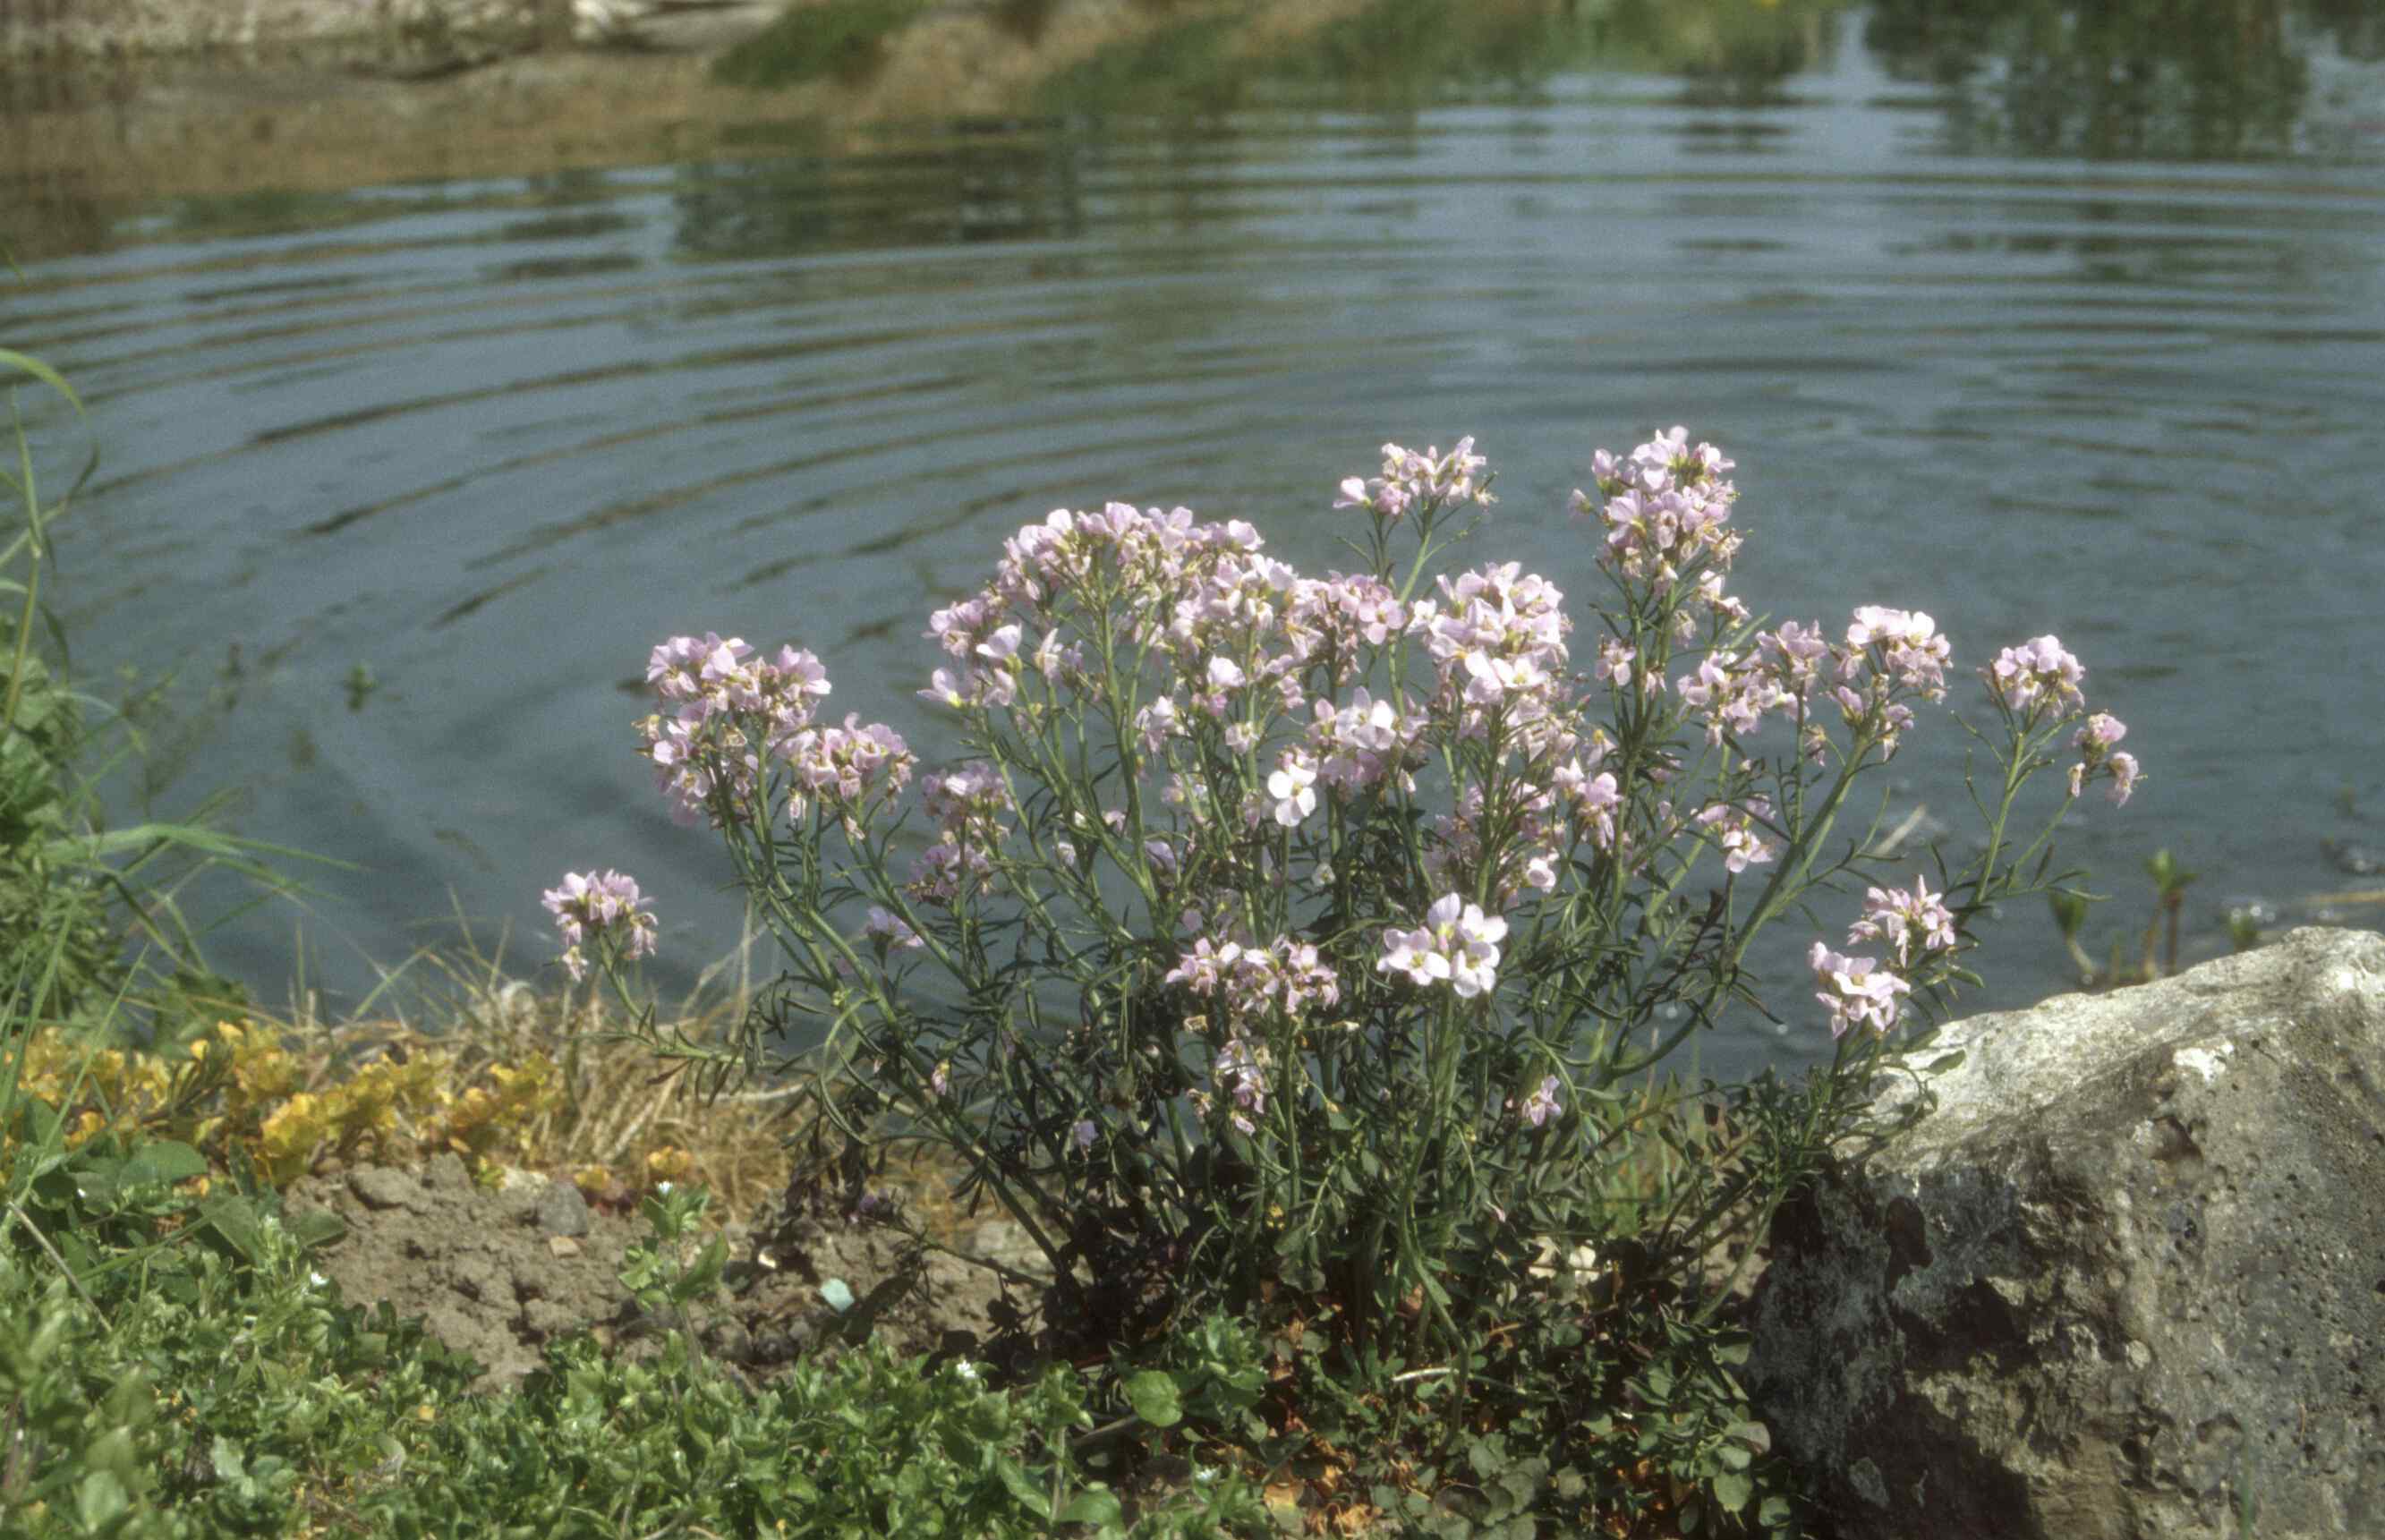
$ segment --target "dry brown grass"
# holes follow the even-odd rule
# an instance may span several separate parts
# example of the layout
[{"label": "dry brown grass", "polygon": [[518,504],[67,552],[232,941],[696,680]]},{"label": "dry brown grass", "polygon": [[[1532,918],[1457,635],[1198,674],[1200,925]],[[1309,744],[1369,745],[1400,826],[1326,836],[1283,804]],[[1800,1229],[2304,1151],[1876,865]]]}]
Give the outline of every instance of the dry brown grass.
[{"label": "dry brown grass", "polygon": [[[486,1165],[571,1176],[593,1201],[626,1207],[664,1180],[699,1183],[713,1195],[713,1215],[723,1222],[755,1223],[800,1178],[826,1182],[847,1143],[818,1104],[819,1088],[806,1066],[784,1083],[704,1095],[693,1080],[623,1034],[633,1023],[593,986],[538,987],[508,974],[501,960],[468,945],[448,953],[426,953],[380,995],[381,1007],[332,1025],[301,1014],[278,1024],[293,1040],[315,1045],[308,1057],[318,1084],[331,1087],[380,1059],[443,1053],[458,1087],[485,1083],[507,1068],[544,1060],[559,1071],[556,1091],[513,1128]],[[895,1198],[912,1222],[946,1244],[969,1236],[980,1216],[954,1197],[964,1170],[955,1158],[930,1147],[906,1143],[867,1148],[871,1190]],[[656,1028],[665,1039],[723,1048],[753,999],[750,941],[713,967],[677,1008],[657,1008]]]}]

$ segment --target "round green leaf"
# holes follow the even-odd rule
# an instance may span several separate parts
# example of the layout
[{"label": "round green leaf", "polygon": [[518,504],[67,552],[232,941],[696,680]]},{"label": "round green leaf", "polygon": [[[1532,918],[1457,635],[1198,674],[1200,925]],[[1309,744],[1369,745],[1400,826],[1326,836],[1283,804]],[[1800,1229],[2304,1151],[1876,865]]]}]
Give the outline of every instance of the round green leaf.
[{"label": "round green leaf", "polygon": [[1170,1427],[1181,1421],[1182,1415],[1179,1388],[1171,1375],[1157,1370],[1144,1370],[1129,1376],[1124,1386],[1127,1399],[1137,1416],[1156,1427]]}]

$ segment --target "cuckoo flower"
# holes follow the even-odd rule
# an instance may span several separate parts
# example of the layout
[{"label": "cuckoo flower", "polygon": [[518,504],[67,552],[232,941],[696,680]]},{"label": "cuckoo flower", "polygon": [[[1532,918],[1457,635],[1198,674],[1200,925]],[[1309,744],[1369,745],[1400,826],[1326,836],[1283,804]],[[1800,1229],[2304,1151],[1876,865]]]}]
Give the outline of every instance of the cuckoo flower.
[{"label": "cuckoo flower", "polygon": [[2111,714],[2099,713],[2089,718],[2074,736],[2073,744],[2081,751],[2081,761],[2071,767],[2068,776],[2070,795],[2079,797],[2088,777],[2107,778],[2112,782],[2109,794],[2115,804],[2126,804],[2142,773],[2134,755],[2113,749],[2126,736],[2128,728]]},{"label": "cuckoo flower", "polygon": [[1942,894],[1930,893],[1923,877],[1917,876],[1912,890],[1874,887],[1867,888],[1862,916],[1849,928],[1848,945],[1868,940],[1887,944],[1900,969],[1910,969],[1928,953],[1951,950],[1956,943],[1954,916],[1942,902]]},{"label": "cuckoo flower", "polygon": [[1500,952],[1497,943],[1505,938],[1508,929],[1505,918],[1485,916],[1481,909],[1452,892],[1436,900],[1426,914],[1426,925],[1411,931],[1385,930],[1386,949],[1377,962],[1378,970],[1405,972],[1419,987],[1447,982],[1460,998],[1473,998],[1495,987]]},{"label": "cuckoo flower", "polygon": [[615,949],[620,957],[632,960],[655,952],[656,923],[633,877],[610,869],[601,875],[568,873],[559,887],[543,893],[543,905],[553,915],[567,947],[561,961],[575,982],[586,976],[588,944]]},{"label": "cuckoo flower", "polygon": [[2007,711],[2026,717],[2048,706],[2066,712],[2083,709],[2083,696],[2079,687],[2086,672],[2076,657],[2064,649],[2056,637],[2049,634],[2002,651],[1994,662],[1980,672],[1992,694]]},{"label": "cuckoo flower", "polygon": [[1908,981],[1881,966],[1875,958],[1843,956],[1830,951],[1817,939],[1812,946],[1808,961],[1819,987],[1816,998],[1828,1009],[1833,1037],[1842,1036],[1851,1026],[1867,1026],[1884,1035],[1892,1027],[1900,1012],[1900,999],[1910,991]]}]

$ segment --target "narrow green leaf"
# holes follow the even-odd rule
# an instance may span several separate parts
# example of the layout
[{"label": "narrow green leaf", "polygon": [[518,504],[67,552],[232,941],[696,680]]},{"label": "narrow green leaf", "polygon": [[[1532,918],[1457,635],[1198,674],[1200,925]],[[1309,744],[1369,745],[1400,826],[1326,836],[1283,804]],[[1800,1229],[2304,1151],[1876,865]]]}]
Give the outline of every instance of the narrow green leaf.
[{"label": "narrow green leaf", "polygon": [[0,367],[11,368],[29,375],[58,392],[80,413],[83,411],[83,406],[76,393],[60,374],[39,359],[9,349],[0,348]]}]

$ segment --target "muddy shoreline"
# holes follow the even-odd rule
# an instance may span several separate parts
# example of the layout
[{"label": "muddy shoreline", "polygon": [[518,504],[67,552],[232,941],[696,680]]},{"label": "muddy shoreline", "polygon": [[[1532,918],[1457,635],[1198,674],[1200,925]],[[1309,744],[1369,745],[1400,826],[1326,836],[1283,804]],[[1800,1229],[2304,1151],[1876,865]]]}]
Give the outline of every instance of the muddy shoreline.
[{"label": "muddy shoreline", "polygon": [[[1056,76],[1103,54],[1195,22],[1226,21],[1234,51],[1252,57],[1364,8],[1364,0],[1290,0],[1257,7],[1234,0],[1051,0],[1031,30],[1000,6],[963,0],[934,6],[887,40],[868,72],[761,90],[722,83],[713,74],[718,56],[776,18],[776,7],[730,4],[684,12],[677,45],[630,48],[574,43],[559,0],[527,0],[546,8],[538,26],[484,58],[467,50],[434,68],[386,34],[256,41],[246,44],[0,62],[0,185],[11,192],[0,236],[19,258],[104,248],[125,209],[162,198],[321,192],[411,181],[530,177],[800,147],[834,152],[883,141],[901,125],[1007,119],[1045,110],[1038,93]],[[190,9],[216,13],[209,0],[190,0]]]}]

